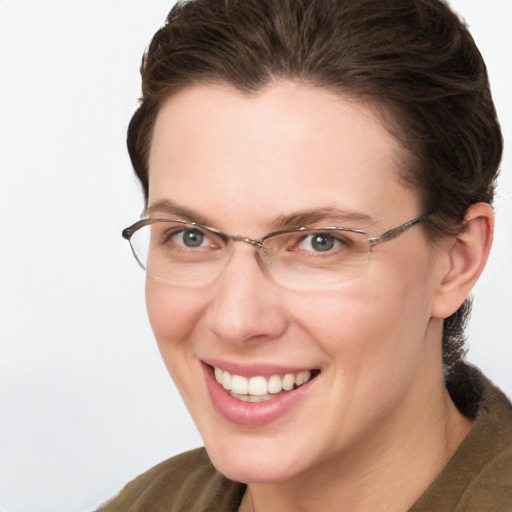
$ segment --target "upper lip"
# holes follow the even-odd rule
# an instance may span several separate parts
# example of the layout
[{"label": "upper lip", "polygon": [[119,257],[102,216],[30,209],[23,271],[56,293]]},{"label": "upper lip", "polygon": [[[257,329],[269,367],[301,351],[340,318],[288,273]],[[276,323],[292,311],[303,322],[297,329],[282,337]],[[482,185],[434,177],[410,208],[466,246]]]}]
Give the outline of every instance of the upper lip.
[{"label": "upper lip", "polygon": [[209,366],[218,368],[228,372],[234,375],[238,375],[246,377],[263,376],[269,377],[273,375],[295,374],[309,370],[314,370],[315,366],[290,366],[270,363],[257,363],[245,364],[237,362],[221,360],[219,359],[209,358],[207,359],[201,359],[203,363]]}]

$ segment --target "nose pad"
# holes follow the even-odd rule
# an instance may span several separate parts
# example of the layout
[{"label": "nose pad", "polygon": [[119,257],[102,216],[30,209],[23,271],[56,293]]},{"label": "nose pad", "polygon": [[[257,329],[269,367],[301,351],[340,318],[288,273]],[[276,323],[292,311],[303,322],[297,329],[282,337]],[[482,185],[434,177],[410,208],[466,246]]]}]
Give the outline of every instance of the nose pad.
[{"label": "nose pad", "polygon": [[215,284],[215,295],[206,313],[209,329],[221,340],[231,343],[242,343],[252,340],[274,339],[280,337],[287,329],[287,316],[284,311],[284,304],[279,299],[281,290],[269,279],[266,273],[253,249],[247,246],[247,250],[235,250],[221,275]]}]

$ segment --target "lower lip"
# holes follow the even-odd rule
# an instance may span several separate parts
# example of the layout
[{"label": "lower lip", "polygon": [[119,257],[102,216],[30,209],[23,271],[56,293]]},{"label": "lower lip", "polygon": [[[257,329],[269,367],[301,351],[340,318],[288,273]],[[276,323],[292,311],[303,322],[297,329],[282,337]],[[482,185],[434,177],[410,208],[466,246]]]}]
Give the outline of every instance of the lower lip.
[{"label": "lower lip", "polygon": [[260,402],[245,402],[234,398],[216,381],[211,368],[207,364],[202,364],[203,369],[209,394],[215,409],[226,419],[231,422],[242,426],[253,427],[259,427],[277,420],[285,415],[301,400],[305,397],[316,378],[311,380],[297,388],[293,390],[266,401]]}]

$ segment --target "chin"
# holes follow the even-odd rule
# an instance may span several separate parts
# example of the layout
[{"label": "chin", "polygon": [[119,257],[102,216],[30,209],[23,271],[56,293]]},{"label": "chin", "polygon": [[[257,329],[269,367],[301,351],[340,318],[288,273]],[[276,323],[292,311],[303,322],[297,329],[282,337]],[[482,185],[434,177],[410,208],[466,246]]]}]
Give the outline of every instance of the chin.
[{"label": "chin", "polygon": [[274,483],[289,479],[293,476],[288,468],[281,467],[283,464],[274,457],[264,460],[263,457],[250,457],[227,456],[223,454],[218,455],[209,451],[209,454],[213,464],[218,471],[231,480],[246,483]]},{"label": "chin", "polygon": [[280,436],[272,436],[266,439],[261,436],[242,436],[236,440],[236,436],[227,436],[224,441],[214,431],[211,439],[204,438],[206,449],[213,464],[218,471],[231,480],[246,483],[270,483],[281,482],[294,477],[301,471],[301,467],[305,462],[303,455],[297,454],[284,445]]}]

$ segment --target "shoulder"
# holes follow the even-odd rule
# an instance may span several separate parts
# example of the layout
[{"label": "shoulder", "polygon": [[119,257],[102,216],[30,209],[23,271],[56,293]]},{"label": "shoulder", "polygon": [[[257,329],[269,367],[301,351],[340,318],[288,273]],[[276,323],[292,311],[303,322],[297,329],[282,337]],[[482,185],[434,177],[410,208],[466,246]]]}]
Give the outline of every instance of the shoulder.
[{"label": "shoulder", "polygon": [[441,512],[512,512],[512,405],[505,395],[481,374],[479,370],[469,365],[464,365],[459,368],[459,373],[454,382],[448,383],[448,387],[453,400],[462,412],[475,420],[472,428],[445,468],[413,508],[411,512],[424,512],[434,510]]},{"label": "shoulder", "polygon": [[170,512],[186,510],[190,512],[197,511],[236,511],[240,502],[245,489],[244,485],[227,479],[214,468],[204,448],[200,448],[171,458],[155,466],[128,483],[117,496],[99,508],[97,512],[127,512],[160,511]]},{"label": "shoulder", "polygon": [[473,430],[466,446],[468,456],[477,461],[481,460],[480,464],[473,464],[474,475],[468,484],[461,501],[465,508],[460,508],[471,512],[483,510],[506,512],[512,512],[512,405],[505,395],[497,388],[488,383],[485,389],[481,406],[479,408]]}]

